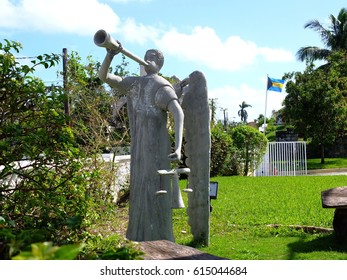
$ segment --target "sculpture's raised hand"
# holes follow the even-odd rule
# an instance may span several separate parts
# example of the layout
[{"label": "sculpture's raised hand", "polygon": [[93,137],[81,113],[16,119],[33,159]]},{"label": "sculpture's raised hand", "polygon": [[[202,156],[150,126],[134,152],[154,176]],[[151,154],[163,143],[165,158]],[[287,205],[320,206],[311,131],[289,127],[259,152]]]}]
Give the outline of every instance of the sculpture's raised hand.
[{"label": "sculpture's raised hand", "polygon": [[174,161],[179,161],[181,158],[181,152],[180,150],[176,150],[175,152],[168,155],[169,160]]}]

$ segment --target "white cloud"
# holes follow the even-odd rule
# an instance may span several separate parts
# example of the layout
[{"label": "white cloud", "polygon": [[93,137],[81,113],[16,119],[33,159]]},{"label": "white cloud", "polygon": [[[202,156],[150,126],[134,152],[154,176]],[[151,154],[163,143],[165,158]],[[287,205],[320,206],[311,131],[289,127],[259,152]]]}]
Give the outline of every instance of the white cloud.
[{"label": "white cloud", "polygon": [[208,27],[203,27],[197,26],[192,30],[191,34],[180,33],[175,29],[168,31],[156,42],[160,49],[173,55],[178,56],[190,61],[201,63],[213,69],[231,71],[239,70],[255,63],[257,59],[262,58],[270,62],[283,62],[294,61],[294,56],[288,51],[281,49],[275,49],[258,47],[254,42],[244,40],[237,36],[229,36],[224,43],[213,29]]},{"label": "white cloud", "polygon": [[22,30],[40,31],[47,33],[64,32],[85,35],[89,35],[101,28],[106,29],[114,33],[117,29],[120,21],[119,18],[108,5],[100,3],[96,0],[48,0],[44,1],[40,0],[26,0],[20,1],[0,0],[0,28],[8,28]]},{"label": "white cloud", "polygon": [[137,43],[142,45],[148,41],[155,41],[157,37],[158,37],[160,32],[159,29],[158,29],[154,27],[136,23],[136,21],[132,18],[128,18],[123,24],[122,22],[122,26],[119,31],[124,39],[129,42]]},{"label": "white cloud", "polygon": [[263,49],[263,47],[259,49],[259,54],[264,57],[264,59],[268,62],[290,62],[294,61],[294,57],[292,53],[286,50],[282,49],[273,49],[265,47]]},{"label": "white cloud", "polygon": [[[252,121],[258,118],[260,114],[265,114],[265,101],[266,91],[253,88],[245,84],[241,84],[239,87],[235,87],[227,85],[221,88],[212,89],[209,93],[209,98],[213,98],[216,99],[216,104],[221,110],[217,111],[217,118],[222,120],[223,116],[222,109],[227,109],[228,115],[230,121],[240,121],[238,114],[239,106],[243,101],[252,106],[246,109],[248,113],[248,121]],[[282,106],[282,102],[287,94],[284,92],[280,93],[271,91],[268,91],[267,104],[267,111],[266,113],[267,117],[271,117],[272,110],[279,110]]]},{"label": "white cloud", "polygon": [[132,2],[136,2],[143,3],[151,2],[153,0],[108,0],[109,2],[120,3],[124,4]]},{"label": "white cloud", "polygon": [[[160,28],[136,22],[133,18],[124,19],[123,23],[109,5],[102,3],[98,0],[24,0],[20,1],[14,0],[0,0],[0,28],[11,30],[29,30],[53,34],[57,33],[77,34],[91,36],[99,29],[104,29],[116,37],[121,36],[124,43],[129,42],[140,44],[150,43],[160,49],[165,53],[206,67],[214,70],[233,71],[248,68],[261,60],[272,63],[294,61],[294,57],[290,52],[283,49],[275,49],[257,46],[254,42],[244,40],[238,36],[231,36],[223,41],[211,27],[195,26],[190,33],[182,33],[175,29]],[[108,0],[109,3],[115,0]]]}]

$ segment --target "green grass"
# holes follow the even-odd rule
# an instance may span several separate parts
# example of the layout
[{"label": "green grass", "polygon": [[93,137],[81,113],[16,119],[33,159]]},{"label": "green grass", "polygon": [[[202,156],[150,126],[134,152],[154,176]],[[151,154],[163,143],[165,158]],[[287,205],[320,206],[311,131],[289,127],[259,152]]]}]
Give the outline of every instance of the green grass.
[{"label": "green grass", "polygon": [[[318,260],[347,259],[347,244],[336,244],[333,233],[307,233],[302,230],[293,229],[290,225],[310,226],[331,228],[334,209],[328,209],[322,208],[321,199],[321,191],[335,187],[347,185],[347,176],[298,176],[296,177],[220,177],[210,179],[219,182],[218,200],[212,200],[213,210],[211,214],[210,225],[210,247],[197,247],[202,251],[230,259],[249,260],[284,260],[311,259]],[[192,239],[187,221],[186,209],[175,210],[173,215],[176,243],[189,245]],[[280,225],[278,227],[268,226],[274,224]]]},{"label": "green grass", "polygon": [[307,166],[308,170],[318,169],[322,169],[341,168],[347,168],[347,158],[328,158],[326,159],[325,160],[325,164],[322,164],[320,163],[321,159],[308,159],[307,162]]}]

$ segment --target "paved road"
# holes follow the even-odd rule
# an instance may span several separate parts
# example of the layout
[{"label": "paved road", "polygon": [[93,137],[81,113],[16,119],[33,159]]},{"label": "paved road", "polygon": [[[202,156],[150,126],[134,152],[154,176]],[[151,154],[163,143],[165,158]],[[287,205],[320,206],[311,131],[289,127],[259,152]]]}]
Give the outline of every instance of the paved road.
[{"label": "paved road", "polygon": [[333,175],[347,175],[347,168],[337,168],[333,169],[326,169],[308,170],[307,173],[309,175],[320,175],[324,176]]}]

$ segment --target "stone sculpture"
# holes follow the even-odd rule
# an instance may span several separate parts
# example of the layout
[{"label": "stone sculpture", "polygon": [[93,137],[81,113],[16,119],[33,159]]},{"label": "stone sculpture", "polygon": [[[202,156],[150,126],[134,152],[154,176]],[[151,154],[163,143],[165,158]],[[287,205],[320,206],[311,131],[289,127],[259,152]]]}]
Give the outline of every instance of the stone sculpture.
[{"label": "stone sculpture", "polygon": [[[129,240],[140,241],[163,240],[174,241],[172,222],[172,200],[181,208],[182,202],[180,197],[172,197],[172,193],[180,194],[178,190],[178,174],[183,173],[190,173],[189,187],[186,191],[193,191],[189,194],[188,213],[190,217],[189,221],[194,238],[208,245],[209,239],[209,156],[210,145],[209,122],[209,113],[206,81],[202,73],[194,72],[186,79],[173,86],[165,79],[158,74],[164,62],[164,58],[161,52],[153,49],[147,51],[143,60],[124,49],[118,41],[114,41],[105,31],[101,30],[94,35],[94,42],[99,46],[107,48],[107,52],[99,72],[100,79],[116,89],[122,94],[126,95],[130,125],[131,145],[129,223],[126,236]],[[113,58],[119,51],[143,65],[146,72],[145,76],[131,76],[123,78],[112,74],[108,71]],[[187,145],[186,152],[189,164],[188,168],[171,170],[169,162],[181,160],[181,153],[184,127],[187,132]],[[174,152],[170,153],[171,146],[167,129],[167,112],[172,114],[174,120],[175,134],[175,147]],[[183,109],[187,117],[185,123]]]}]

